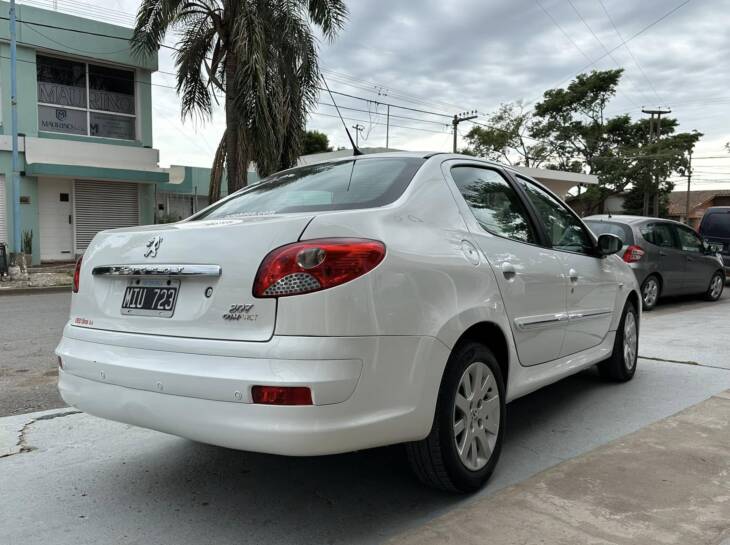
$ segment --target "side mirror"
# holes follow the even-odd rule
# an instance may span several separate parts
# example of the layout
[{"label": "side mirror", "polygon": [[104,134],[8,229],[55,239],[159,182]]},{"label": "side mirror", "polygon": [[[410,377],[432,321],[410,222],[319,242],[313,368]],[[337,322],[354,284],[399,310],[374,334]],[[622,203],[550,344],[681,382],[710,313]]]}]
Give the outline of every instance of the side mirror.
[{"label": "side mirror", "polygon": [[598,249],[601,256],[605,256],[614,254],[620,251],[623,246],[623,242],[622,239],[615,235],[607,233],[599,236],[597,240]]}]

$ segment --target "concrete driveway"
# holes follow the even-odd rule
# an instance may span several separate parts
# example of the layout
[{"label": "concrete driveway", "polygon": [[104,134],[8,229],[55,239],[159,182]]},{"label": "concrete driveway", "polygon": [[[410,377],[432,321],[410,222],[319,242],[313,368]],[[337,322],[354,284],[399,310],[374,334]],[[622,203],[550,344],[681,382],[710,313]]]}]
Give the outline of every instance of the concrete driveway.
[{"label": "concrete driveway", "polygon": [[[729,297],[713,305],[683,301],[645,315],[639,352],[658,359],[641,359],[635,380],[623,385],[605,384],[592,369],[514,402],[509,406],[508,427],[505,449],[492,481],[480,495],[464,498],[440,494],[423,487],[411,476],[399,447],[319,458],[286,458],[231,451],[73,413],[67,409],[0,418],[0,446],[8,449],[0,464],[0,543],[22,544],[49,543],[57,544],[112,543],[116,544],[379,543],[417,527],[444,513],[490,496],[507,487],[676,413],[730,387],[730,371],[723,368],[723,338],[730,338],[730,323],[701,317],[730,312]],[[706,350],[693,352],[692,361],[710,366],[659,361],[667,358],[685,362],[681,357],[665,358],[657,351],[669,341],[654,338],[664,334],[672,326],[677,346],[694,343]],[[704,331],[684,327],[686,321],[705,323]]]}]

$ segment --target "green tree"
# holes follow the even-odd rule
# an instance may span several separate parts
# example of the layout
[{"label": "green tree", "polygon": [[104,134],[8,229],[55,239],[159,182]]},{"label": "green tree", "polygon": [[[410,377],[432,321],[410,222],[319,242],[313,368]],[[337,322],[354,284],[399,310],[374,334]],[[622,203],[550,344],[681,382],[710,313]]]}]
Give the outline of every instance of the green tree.
[{"label": "green tree", "polygon": [[[543,141],[550,152],[549,166],[557,169],[595,174],[599,179],[599,184],[588,188],[582,199],[591,213],[603,212],[603,204],[609,196],[630,190],[632,194],[629,204],[632,208],[635,194],[642,194],[641,213],[658,215],[662,196],[666,196],[674,185],[667,179],[674,173],[681,173],[686,166],[686,156],[702,135],[698,133],[675,133],[678,123],[676,119],[662,119],[660,139],[650,141],[648,119],[633,120],[627,114],[610,117],[606,116],[606,108],[616,93],[622,73],[622,69],[581,73],[564,89],[554,89],[546,91],[541,102],[536,104],[531,135]],[[649,200],[655,204],[648,208]]]},{"label": "green tree", "polygon": [[468,155],[483,157],[497,161],[502,161],[514,166],[538,167],[547,157],[547,148],[540,142],[534,143],[529,134],[532,128],[532,113],[528,111],[519,103],[508,103],[501,105],[497,111],[490,116],[484,125],[476,125],[470,129],[466,136],[468,147],[461,152]]},{"label": "green tree", "polygon": [[229,193],[247,185],[247,166],[254,161],[260,176],[294,165],[301,151],[307,113],[315,103],[320,76],[316,40],[311,27],[318,26],[326,38],[332,40],[347,18],[347,11],[344,0],[142,0],[137,16],[132,41],[133,50],[139,54],[149,54],[158,51],[169,31],[179,34],[175,56],[177,76],[176,88],[181,98],[183,119],[190,117],[211,118],[214,104],[222,99],[226,121],[226,128],[214,158],[210,187],[211,202],[219,199],[221,179],[225,168]]},{"label": "green tree", "polygon": [[329,144],[328,136],[324,133],[314,130],[309,130],[304,133],[302,148],[302,155],[333,151],[333,148]]}]

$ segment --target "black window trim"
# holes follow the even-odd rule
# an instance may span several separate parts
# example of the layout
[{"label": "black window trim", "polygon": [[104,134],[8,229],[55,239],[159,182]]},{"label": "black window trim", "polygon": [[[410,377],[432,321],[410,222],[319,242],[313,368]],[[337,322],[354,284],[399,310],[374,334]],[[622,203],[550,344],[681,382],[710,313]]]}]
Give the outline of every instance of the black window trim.
[{"label": "black window trim", "polygon": [[[673,226],[676,231],[674,231],[674,235],[676,238],[677,250],[684,252],[691,253],[696,255],[697,253],[702,254],[705,252],[705,245],[704,241],[701,236],[692,229],[682,224],[669,223]],[[690,250],[686,250],[684,249],[680,235],[680,230],[684,230],[689,232],[693,235],[698,239],[700,244],[700,248],[699,252],[694,252]]]},{"label": "black window trim", "polygon": [[[515,177],[515,184],[524,201],[526,201],[533,215],[538,218],[540,227],[545,241],[545,247],[551,250],[575,255],[591,257],[601,259],[603,256],[598,252],[597,241],[592,232],[585,224],[582,219],[553,192],[542,184],[528,176],[507,171],[511,175]],[[518,177],[526,182],[531,183],[543,190],[555,199],[566,210],[575,218],[582,227],[588,238],[591,243],[592,253],[576,252],[559,248],[554,246],[541,219],[540,220],[536,209],[517,180]]]},{"label": "black window trim", "polygon": [[[681,244],[678,233],[672,228],[675,224],[671,222],[659,220],[651,221],[639,226],[639,232],[643,240],[650,244],[655,248],[675,250],[676,251],[682,251]],[[644,232],[641,230],[644,228],[650,228],[656,225],[666,225],[669,229],[672,239],[673,246],[671,247],[661,246],[653,242],[646,239]]]},{"label": "black window trim", "polygon": [[[474,161],[462,160],[456,161],[450,160],[447,165],[450,181],[456,189],[456,193],[476,225],[478,225],[480,230],[496,237],[513,242],[539,248],[550,247],[546,245],[546,240],[542,225],[538,220],[533,209],[525,201],[525,196],[510,175],[507,170],[495,165]],[[451,170],[460,167],[469,167],[493,171],[502,177],[510,188],[514,190],[527,216],[528,223],[536,238],[536,242],[523,241],[518,239],[511,238],[494,232],[483,227],[479,222],[456,184],[455,180],[451,174]]]}]

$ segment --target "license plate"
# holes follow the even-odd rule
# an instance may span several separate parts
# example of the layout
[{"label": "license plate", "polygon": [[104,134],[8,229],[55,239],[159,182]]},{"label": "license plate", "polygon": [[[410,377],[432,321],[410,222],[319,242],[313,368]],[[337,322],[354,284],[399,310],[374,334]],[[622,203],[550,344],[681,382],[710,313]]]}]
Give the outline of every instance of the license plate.
[{"label": "license plate", "polygon": [[174,312],[181,280],[151,279],[135,279],[126,287],[121,306],[121,313],[127,315],[141,315],[161,317],[172,317]]}]

